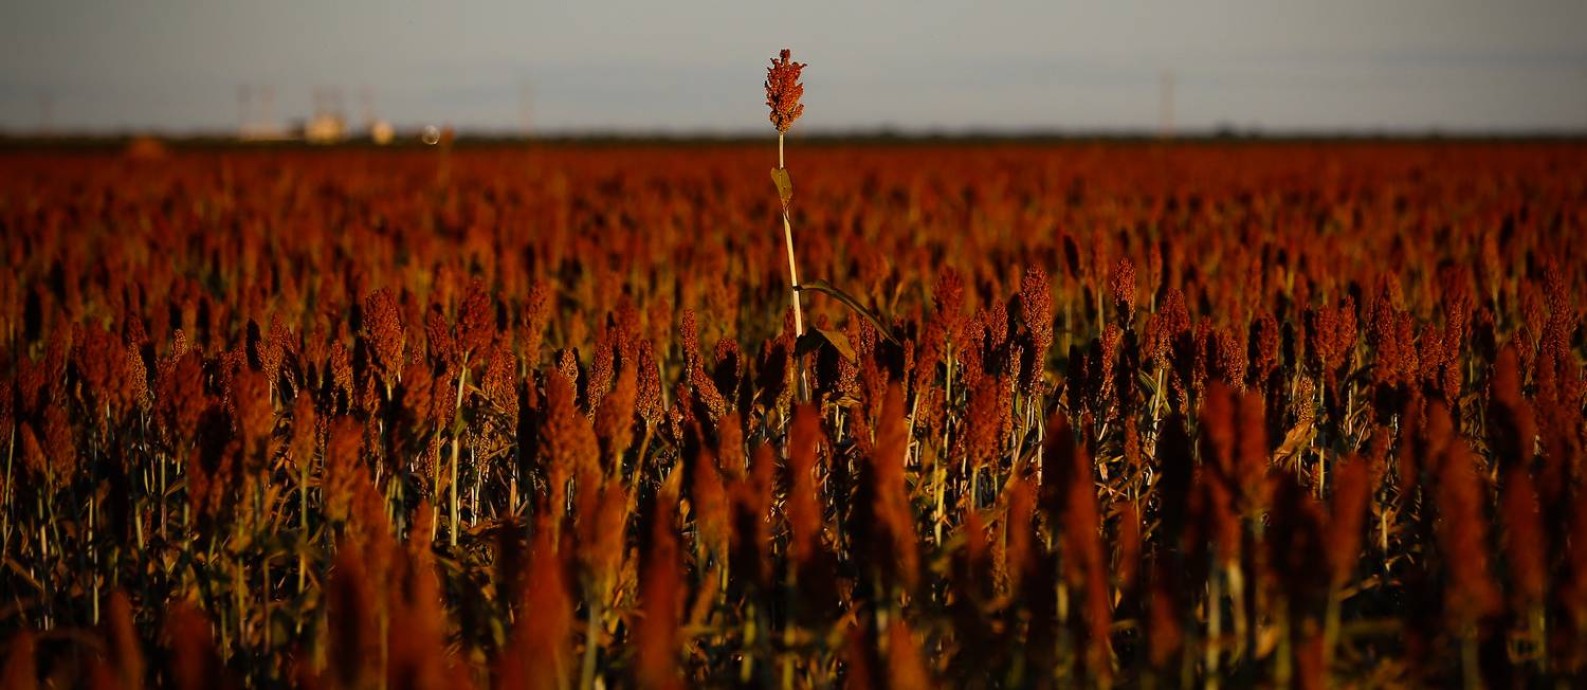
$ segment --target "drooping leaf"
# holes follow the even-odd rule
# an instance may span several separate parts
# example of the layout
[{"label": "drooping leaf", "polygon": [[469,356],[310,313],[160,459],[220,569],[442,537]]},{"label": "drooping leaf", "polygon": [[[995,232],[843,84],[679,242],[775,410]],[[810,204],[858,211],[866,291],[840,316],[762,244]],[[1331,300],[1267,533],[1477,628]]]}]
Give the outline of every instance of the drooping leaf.
[{"label": "drooping leaf", "polygon": [[796,342],[796,354],[802,355],[817,351],[823,343],[831,346],[842,357],[852,363],[857,362],[857,354],[845,334],[834,330],[812,327]]},{"label": "drooping leaf", "polygon": [[820,334],[837,350],[839,354],[852,363],[857,361],[857,355],[846,335],[841,332],[833,330],[818,328],[811,329]]},{"label": "drooping leaf", "polygon": [[886,340],[896,345],[900,343],[879,317],[860,303],[857,299],[840,289],[823,280],[804,281],[798,288],[801,292],[807,290],[825,293],[834,297],[871,323]]}]

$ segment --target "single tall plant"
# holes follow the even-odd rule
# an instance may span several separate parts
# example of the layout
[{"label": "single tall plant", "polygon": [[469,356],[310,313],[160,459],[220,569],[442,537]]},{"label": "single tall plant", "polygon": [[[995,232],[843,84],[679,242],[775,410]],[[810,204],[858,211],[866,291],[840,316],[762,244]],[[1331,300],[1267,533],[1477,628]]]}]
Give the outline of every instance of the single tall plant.
[{"label": "single tall plant", "polygon": [[791,61],[791,51],[786,48],[780,51],[780,56],[771,60],[765,83],[771,122],[778,132],[778,165],[770,172],[780,196],[785,241],[788,257],[791,294],[797,337],[804,333],[799,290],[800,286],[797,272],[789,212],[792,189],[791,180],[784,164],[784,135],[802,114],[805,107],[800,103],[804,88],[799,80],[805,64]]}]

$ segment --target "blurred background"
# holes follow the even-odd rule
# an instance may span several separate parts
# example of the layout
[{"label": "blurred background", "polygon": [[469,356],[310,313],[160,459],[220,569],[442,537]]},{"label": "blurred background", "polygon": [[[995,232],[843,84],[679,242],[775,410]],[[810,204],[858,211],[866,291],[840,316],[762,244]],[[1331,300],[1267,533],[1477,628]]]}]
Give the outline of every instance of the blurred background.
[{"label": "blurred background", "polygon": [[785,45],[804,63],[807,111],[795,134],[1567,134],[1587,132],[1587,2],[1538,0],[1504,2],[1339,0],[1306,3],[1247,0],[1072,3],[649,1],[562,3],[493,1],[460,3],[375,0],[249,2],[67,0],[53,3],[7,3],[0,11],[0,132],[16,136],[145,132],[334,140],[450,124],[463,134],[554,136],[595,134],[750,135],[769,133],[761,84],[768,58]]}]

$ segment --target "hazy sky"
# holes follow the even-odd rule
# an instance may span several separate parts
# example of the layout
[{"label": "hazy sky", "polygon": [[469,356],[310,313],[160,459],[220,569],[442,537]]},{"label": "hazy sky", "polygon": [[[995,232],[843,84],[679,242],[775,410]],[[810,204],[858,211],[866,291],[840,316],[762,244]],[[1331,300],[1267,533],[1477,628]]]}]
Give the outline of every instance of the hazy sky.
[{"label": "hazy sky", "polygon": [[314,88],[340,88],[349,116],[361,120],[366,90],[378,114],[403,125],[446,121],[463,128],[515,129],[527,120],[538,131],[756,132],[768,129],[761,85],[767,58],[784,45],[807,63],[804,131],[892,127],[906,131],[987,129],[1156,129],[1163,73],[1173,73],[1174,119],[1181,130],[1226,124],[1267,129],[1478,130],[1587,130],[1587,1],[1336,0],[1301,3],[1270,0],[1034,2],[705,1],[570,2],[401,2],[390,0],[281,0],[245,3],[210,0],[7,2],[0,9],[0,129],[30,131],[47,122],[56,130],[92,128],[234,129],[240,121],[239,92],[272,89],[277,120],[308,114]]}]

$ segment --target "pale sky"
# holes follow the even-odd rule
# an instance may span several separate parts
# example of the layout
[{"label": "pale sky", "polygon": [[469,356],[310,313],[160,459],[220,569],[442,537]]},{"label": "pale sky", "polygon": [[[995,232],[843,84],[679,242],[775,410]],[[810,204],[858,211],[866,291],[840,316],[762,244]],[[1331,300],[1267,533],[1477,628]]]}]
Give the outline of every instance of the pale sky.
[{"label": "pale sky", "polygon": [[264,88],[273,90],[275,120],[308,115],[314,88],[340,88],[348,116],[360,121],[366,91],[378,115],[402,125],[450,123],[462,129],[514,130],[526,123],[539,133],[591,132],[752,133],[768,129],[761,85],[767,59],[785,45],[807,64],[804,132],[894,128],[900,131],[1155,130],[1159,125],[1162,76],[1172,72],[1175,125],[1186,131],[1226,124],[1269,131],[1587,131],[1587,1],[1339,0],[1300,3],[1269,0],[1040,2],[824,1],[425,2],[377,0],[239,2],[186,0],[8,2],[0,10],[0,130],[106,130],[229,131],[242,120],[239,93],[246,87],[256,109]]}]

